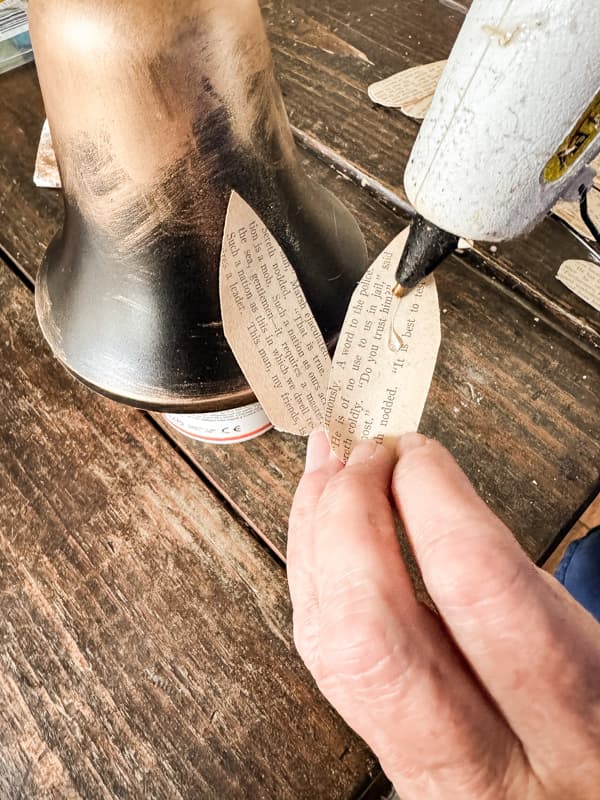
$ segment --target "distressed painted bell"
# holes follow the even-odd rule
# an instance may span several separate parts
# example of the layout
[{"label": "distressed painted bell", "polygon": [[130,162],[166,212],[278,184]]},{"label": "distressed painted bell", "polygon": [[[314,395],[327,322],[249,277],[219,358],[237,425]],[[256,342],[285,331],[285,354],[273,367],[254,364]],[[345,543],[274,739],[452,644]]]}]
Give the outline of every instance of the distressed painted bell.
[{"label": "distressed painted bell", "polygon": [[280,91],[274,77],[270,49],[257,0],[105,0],[29,0],[30,24],[39,76],[64,188],[65,223],[49,248],[37,279],[36,304],[41,327],[56,356],[79,379],[102,394],[141,408],[177,412],[210,412],[252,403],[253,396],[224,338],[220,315],[218,278],[221,244],[228,201],[233,188],[254,208],[287,253],[327,341],[334,345],[353,289],[368,265],[364,241],[352,216],[334,196],[306,176],[300,164]]}]

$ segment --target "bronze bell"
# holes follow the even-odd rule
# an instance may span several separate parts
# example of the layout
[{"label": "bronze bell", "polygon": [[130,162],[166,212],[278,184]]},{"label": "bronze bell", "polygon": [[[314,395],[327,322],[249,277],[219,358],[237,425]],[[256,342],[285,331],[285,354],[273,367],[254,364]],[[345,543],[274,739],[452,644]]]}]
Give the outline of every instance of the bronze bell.
[{"label": "bronze bell", "polygon": [[42,328],[57,357],[83,382],[107,396],[141,408],[177,412],[209,412],[249,404],[254,398],[224,338],[220,315],[218,271],[225,216],[230,193],[234,188],[259,214],[289,257],[328,343],[334,345],[353,289],[368,265],[364,241],[354,218],[334,196],[306,176],[300,167],[282,97],[274,76],[269,45],[257,0],[105,0],[30,0],[30,26],[39,76],[64,187],[65,219],[63,228],[50,245],[37,280],[37,311]]}]

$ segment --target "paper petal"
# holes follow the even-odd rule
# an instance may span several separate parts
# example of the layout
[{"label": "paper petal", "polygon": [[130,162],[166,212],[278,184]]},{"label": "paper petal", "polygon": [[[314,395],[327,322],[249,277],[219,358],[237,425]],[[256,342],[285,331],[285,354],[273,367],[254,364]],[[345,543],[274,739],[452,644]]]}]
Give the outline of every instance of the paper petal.
[{"label": "paper petal", "polygon": [[556,278],[573,292],[590,305],[596,310],[600,312],[600,264],[582,260],[569,260],[562,264]]},{"label": "paper petal", "polygon": [[232,192],[225,225],[220,270],[220,295],[225,336],[250,386],[276,429],[298,435],[309,435],[312,431],[323,427],[325,400],[331,365],[331,360],[325,342],[291,265],[280,246],[255,212],[237,193]]},{"label": "paper petal", "polygon": [[35,185],[41,188],[49,188],[60,189],[62,185],[48,121],[46,120],[43,126],[36,159],[34,178],[33,178]]},{"label": "paper petal", "polygon": [[405,114],[413,119],[422,120],[429,109],[440,78],[447,62],[441,61],[412,68],[395,74],[386,79],[371,85],[368,91],[371,101],[380,105],[391,108],[398,108]]},{"label": "paper petal", "polygon": [[371,267],[354,293],[334,357],[326,406],[326,424],[332,447],[340,459],[346,462],[357,443],[364,439],[376,439],[384,444],[391,444],[398,436],[418,429],[430,388],[441,341],[440,309],[435,281],[431,275],[401,301],[391,294],[395,283],[395,272],[408,237],[408,228],[391,242]]}]

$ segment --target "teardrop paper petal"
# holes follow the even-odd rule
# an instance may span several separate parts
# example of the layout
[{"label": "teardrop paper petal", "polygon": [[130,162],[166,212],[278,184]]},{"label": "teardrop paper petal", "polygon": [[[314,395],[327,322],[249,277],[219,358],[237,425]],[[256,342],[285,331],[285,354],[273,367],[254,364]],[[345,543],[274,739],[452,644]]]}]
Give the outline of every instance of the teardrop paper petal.
[{"label": "teardrop paper petal", "polygon": [[600,312],[600,264],[582,260],[571,260],[563,263],[557,275],[557,279],[595,309]]},{"label": "teardrop paper petal", "polygon": [[283,251],[256,213],[236,192],[232,192],[225,224],[220,271],[220,295],[225,336],[250,386],[276,429],[298,435],[307,435],[324,426],[324,411],[331,361],[325,342],[293,269]]},{"label": "teardrop paper petal", "polygon": [[412,68],[395,74],[388,78],[373,84],[369,88],[368,93],[371,101],[388,108],[398,108],[405,114],[413,119],[422,120],[428,112],[440,78],[448,61],[440,61],[429,64]]},{"label": "teardrop paper petal", "polygon": [[41,188],[49,188],[60,189],[62,184],[49,126],[47,119],[43,126],[39,143],[35,167],[34,180],[35,185]]},{"label": "teardrop paper petal", "polygon": [[401,301],[391,294],[395,283],[395,272],[408,237],[408,229],[400,234],[383,252],[369,270],[354,293],[334,357],[326,408],[326,423],[332,449],[345,462],[358,442],[365,439],[374,439],[388,445],[401,435],[418,429],[433,377],[441,340],[440,308],[434,276],[426,279]]}]

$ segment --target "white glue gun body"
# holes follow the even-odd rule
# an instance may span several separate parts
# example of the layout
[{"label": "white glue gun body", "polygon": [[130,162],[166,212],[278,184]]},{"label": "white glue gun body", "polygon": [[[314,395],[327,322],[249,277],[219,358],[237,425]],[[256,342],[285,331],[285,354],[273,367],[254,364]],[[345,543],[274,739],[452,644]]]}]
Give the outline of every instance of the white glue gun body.
[{"label": "white glue gun body", "polygon": [[[413,150],[405,176],[407,196],[422,219],[414,234],[422,240],[413,246],[413,256],[422,262],[435,256],[430,239],[437,230],[448,235],[438,249],[451,249],[456,237],[496,242],[516,237],[534,227],[561,197],[575,199],[582,184],[589,185],[594,174],[588,166],[600,149],[600,0],[474,0],[453,50]],[[419,279],[438,264],[412,267]],[[401,273],[398,281],[407,287],[417,281]]]}]

